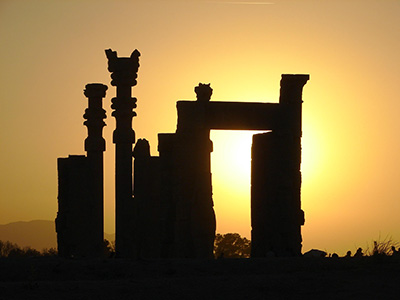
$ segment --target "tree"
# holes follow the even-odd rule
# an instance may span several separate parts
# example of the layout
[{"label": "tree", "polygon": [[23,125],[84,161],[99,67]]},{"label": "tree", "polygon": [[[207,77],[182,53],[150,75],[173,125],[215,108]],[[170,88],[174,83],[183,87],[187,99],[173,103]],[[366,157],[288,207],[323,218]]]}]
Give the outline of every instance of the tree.
[{"label": "tree", "polygon": [[251,241],[244,237],[243,238],[237,233],[228,233],[223,235],[217,234],[214,241],[214,254],[215,258],[249,258],[251,249]]},{"label": "tree", "polygon": [[9,253],[18,245],[16,245],[8,241],[3,242],[3,241],[0,240],[0,257],[8,257]]}]

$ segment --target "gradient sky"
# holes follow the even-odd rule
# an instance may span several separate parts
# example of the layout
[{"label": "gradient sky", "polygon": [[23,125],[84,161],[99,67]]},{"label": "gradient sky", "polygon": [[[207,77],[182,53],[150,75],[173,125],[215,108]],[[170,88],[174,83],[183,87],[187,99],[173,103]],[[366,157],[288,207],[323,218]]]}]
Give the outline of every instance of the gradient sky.
[{"label": "gradient sky", "polygon": [[[119,56],[129,56],[136,47],[141,52],[138,85],[132,89],[138,100],[137,116],[133,122],[137,138],[148,138],[153,154],[157,154],[157,132],[175,132],[176,123],[175,101],[195,99],[194,88],[199,82],[210,83],[214,91],[212,100],[233,101],[277,102],[279,97],[279,80],[282,73],[310,73],[310,80],[303,89],[303,173],[302,206],[306,214],[306,223],[302,230],[304,251],[315,248],[342,254],[359,246],[364,248],[375,238],[388,236],[400,242],[400,90],[400,0],[374,0],[300,1],[296,0],[244,1],[161,0],[111,1],[1,0],[0,5],[0,152],[0,224],[23,220],[54,219],[57,211],[57,178],[56,159],[71,154],[84,154],[83,142],[87,134],[82,115],[88,103],[82,91],[87,83],[97,82],[109,85],[104,105],[108,116],[104,133],[107,143],[105,159],[105,232],[114,232],[114,147],[111,138],[116,121],[111,116],[110,99],[115,96],[115,88],[111,86],[104,50],[110,48],[117,51]],[[215,151],[212,155],[214,198],[219,233],[237,232],[250,238],[249,166],[251,134],[247,132],[211,131]]]}]

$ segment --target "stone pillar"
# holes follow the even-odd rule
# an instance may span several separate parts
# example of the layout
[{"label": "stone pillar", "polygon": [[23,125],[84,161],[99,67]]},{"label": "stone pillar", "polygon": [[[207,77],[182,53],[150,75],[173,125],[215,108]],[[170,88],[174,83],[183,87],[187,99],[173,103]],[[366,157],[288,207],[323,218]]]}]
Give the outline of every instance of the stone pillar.
[{"label": "stone pillar", "polygon": [[133,234],[131,229],[134,215],[132,193],[132,147],[135,142],[135,133],[132,127],[132,118],[137,115],[133,110],[136,106],[136,98],[131,97],[131,88],[137,84],[136,78],[139,65],[139,51],[135,50],[130,57],[117,58],[117,52],[110,49],[105,51],[108,59],[108,69],[111,73],[111,85],[116,87],[116,97],[112,99],[112,104],[111,108],[115,111],[111,114],[116,120],[116,128],[113,134],[113,142],[116,146],[115,187],[116,193],[116,229],[116,254],[120,257],[136,257],[137,255],[132,235]]},{"label": "stone pillar", "polygon": [[280,93],[279,104],[281,104],[283,108],[283,118],[285,119],[281,126],[283,130],[300,139],[302,134],[302,94],[303,88],[309,79],[309,75],[299,74],[282,74],[280,85]]},{"label": "stone pillar", "polygon": [[305,222],[305,217],[304,212],[301,208],[301,148],[302,126],[302,94],[303,88],[309,79],[309,74],[283,74],[281,80],[280,97],[279,102],[282,107],[282,123],[278,131],[275,131],[279,137],[281,146],[286,148],[279,151],[284,155],[281,168],[285,173],[286,177],[285,179],[286,184],[290,184],[290,192],[286,192],[286,197],[291,199],[291,211],[289,213],[291,217],[288,227],[289,235],[288,233],[287,246],[295,255],[301,255],[302,242],[301,227]]},{"label": "stone pillar", "polygon": [[89,237],[93,246],[93,256],[101,257],[104,252],[103,246],[104,234],[104,172],[103,153],[105,150],[105,141],[102,135],[103,128],[107,124],[102,120],[106,118],[106,113],[102,106],[102,98],[105,97],[107,86],[102,84],[94,83],[87,84],[83,94],[88,98],[88,106],[83,117],[87,120],[84,123],[88,130],[88,136],[85,140],[85,151],[87,152],[88,170],[88,179],[90,195],[89,201],[92,202],[88,205],[91,207],[90,216],[91,222],[87,225],[92,227],[88,230],[92,233]]},{"label": "stone pillar", "polygon": [[161,226],[160,224],[161,232],[161,241],[160,258],[173,258],[177,257],[177,245],[176,241],[177,233],[177,220],[176,216],[178,212],[176,202],[177,198],[176,195],[177,185],[179,185],[179,180],[177,180],[177,174],[176,161],[179,156],[177,150],[177,135],[174,133],[162,133],[158,135],[158,149],[160,161],[160,172],[159,176],[160,180],[160,194]]},{"label": "stone pillar", "polygon": [[134,196],[135,208],[137,212],[135,219],[136,223],[134,227],[135,247],[137,249],[141,259],[153,259],[160,258],[161,242],[161,230],[160,183],[160,170],[159,157],[150,156],[150,145],[146,139],[138,139],[133,151],[134,157]]},{"label": "stone pillar", "polygon": [[[196,109],[189,112],[190,115],[183,116],[179,114],[179,101],[178,104],[178,120],[177,139],[178,153],[177,160],[178,180],[179,184],[177,194],[178,194],[176,219],[177,223],[177,235],[176,233],[178,257],[193,258],[212,258],[216,224],[215,215],[213,207],[210,156],[212,149],[212,142],[209,137],[210,129],[207,123],[207,108],[212,92],[212,88],[208,85],[201,84],[194,89],[197,95]],[[179,121],[182,116],[183,119],[188,118],[193,121],[187,127],[183,127]]]},{"label": "stone pillar", "polygon": [[304,213],[301,209],[301,175],[300,171],[301,157],[301,135],[302,91],[303,87],[309,78],[309,75],[282,75],[280,97],[279,124],[269,133],[253,135],[252,156],[251,190],[252,238],[252,257],[264,257],[272,253],[277,256],[296,256],[301,255],[302,242],[301,227],[304,223]]},{"label": "stone pillar", "polygon": [[287,168],[287,160],[291,151],[282,136],[274,132],[253,135],[252,152],[251,191],[251,212],[252,238],[251,257],[263,257],[272,255],[279,256],[294,256],[299,254],[298,247],[302,242],[297,240],[295,247],[292,246],[293,242],[293,235],[298,234],[299,224],[295,215],[298,213],[298,204],[294,196],[297,187],[294,180],[293,172]]},{"label": "stone pillar", "polygon": [[97,229],[92,227],[92,196],[90,187],[88,158],[83,155],[70,155],[69,157],[57,159],[58,181],[58,211],[56,221],[56,226],[58,250],[58,255],[65,258],[78,257],[92,257],[96,254],[95,245],[96,241],[93,237],[93,232]]}]

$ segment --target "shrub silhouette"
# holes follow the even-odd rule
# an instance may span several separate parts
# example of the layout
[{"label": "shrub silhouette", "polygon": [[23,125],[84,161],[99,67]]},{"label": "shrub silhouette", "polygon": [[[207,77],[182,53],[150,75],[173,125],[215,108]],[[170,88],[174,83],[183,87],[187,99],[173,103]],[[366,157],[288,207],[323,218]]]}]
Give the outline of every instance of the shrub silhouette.
[{"label": "shrub silhouette", "polygon": [[104,253],[105,257],[113,257],[115,254],[115,241],[111,241],[111,242],[106,239],[104,239],[103,243],[104,249]]},{"label": "shrub silhouette", "polygon": [[251,241],[244,237],[242,237],[237,233],[228,233],[223,235],[219,234],[216,235],[214,243],[214,254],[215,258],[249,258],[250,256],[251,245]]},{"label": "shrub silhouette", "polygon": [[12,243],[8,241],[3,242],[3,241],[0,240],[0,257],[8,257],[10,253],[17,245]]},{"label": "shrub silhouette", "polygon": [[380,237],[380,235],[378,239],[379,240],[373,241],[373,245],[372,249],[367,248],[367,255],[370,256],[389,256],[395,254],[392,249],[396,249],[399,245],[399,242],[394,241],[391,236],[386,236],[382,241]]},{"label": "shrub silhouette", "polygon": [[57,249],[53,248],[48,248],[50,249],[44,248],[41,253],[41,256],[46,256],[44,257],[53,256],[57,256],[58,254],[58,253]]},{"label": "shrub silhouette", "polygon": [[8,257],[12,258],[25,257],[51,256],[55,256],[57,255],[57,251],[55,248],[45,249],[41,252],[37,250],[30,247],[26,247],[22,248],[15,244],[8,241],[4,242],[0,240],[0,257]]}]

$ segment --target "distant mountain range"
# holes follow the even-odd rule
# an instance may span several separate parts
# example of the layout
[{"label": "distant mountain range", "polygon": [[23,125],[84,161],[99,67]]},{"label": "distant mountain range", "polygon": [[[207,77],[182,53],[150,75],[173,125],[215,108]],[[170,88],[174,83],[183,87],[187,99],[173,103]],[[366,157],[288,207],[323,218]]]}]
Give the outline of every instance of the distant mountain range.
[{"label": "distant mountain range", "polygon": [[[38,250],[41,250],[45,248],[57,247],[55,227],[54,221],[44,220],[33,220],[35,221],[22,222],[24,221],[10,223],[4,225],[0,225],[0,241],[9,241],[16,244],[21,247],[26,247],[28,246]],[[104,238],[110,241],[115,239],[115,234],[110,234],[104,233]]]}]

